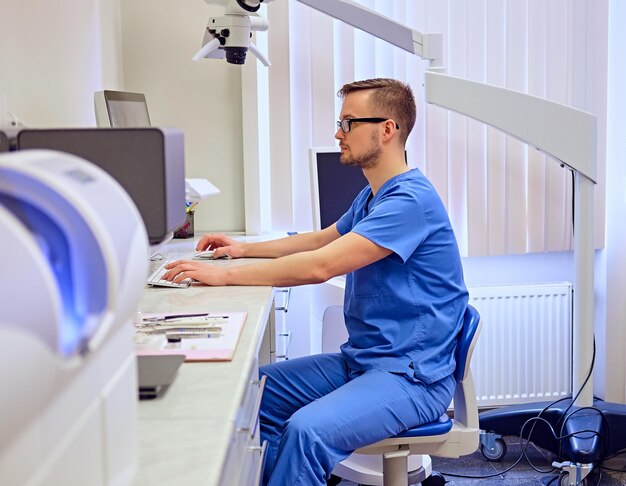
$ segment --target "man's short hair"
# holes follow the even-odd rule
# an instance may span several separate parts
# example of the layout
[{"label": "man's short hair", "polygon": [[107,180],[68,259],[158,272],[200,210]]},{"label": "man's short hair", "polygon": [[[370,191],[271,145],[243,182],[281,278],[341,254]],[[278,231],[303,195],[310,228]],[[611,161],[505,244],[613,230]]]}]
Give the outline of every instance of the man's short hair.
[{"label": "man's short hair", "polygon": [[383,117],[393,119],[400,127],[401,140],[404,145],[415,123],[416,117],[416,106],[414,96],[410,86],[397,80],[384,78],[376,78],[358,81],[346,84],[338,91],[337,95],[343,99],[351,92],[363,90],[371,90],[371,99],[373,112],[368,114],[370,116]]}]

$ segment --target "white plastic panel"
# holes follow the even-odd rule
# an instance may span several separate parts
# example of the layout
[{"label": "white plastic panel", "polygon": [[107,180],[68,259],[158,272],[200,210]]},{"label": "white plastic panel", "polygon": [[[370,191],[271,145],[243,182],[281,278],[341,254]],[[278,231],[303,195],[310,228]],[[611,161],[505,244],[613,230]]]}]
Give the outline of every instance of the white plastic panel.
[{"label": "white plastic panel", "polygon": [[[5,235],[0,256],[3,272],[12,277],[0,279],[0,294],[2,298],[2,321],[8,325],[29,329],[51,350],[58,349],[59,330],[62,308],[60,293],[56,286],[52,272],[34,240],[24,226],[10,212],[0,205],[0,234]],[[22,293],[27,287],[30,296],[37,296],[37,299],[30,299]],[[48,316],[48,319],[41,319],[41,316]]]}]

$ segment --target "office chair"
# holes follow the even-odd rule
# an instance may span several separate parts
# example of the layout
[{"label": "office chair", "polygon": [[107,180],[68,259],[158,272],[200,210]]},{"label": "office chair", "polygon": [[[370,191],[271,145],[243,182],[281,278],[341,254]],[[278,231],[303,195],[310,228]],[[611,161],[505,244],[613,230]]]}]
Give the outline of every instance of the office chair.
[{"label": "office chair", "polygon": [[[359,449],[351,456],[337,465],[332,475],[367,485],[404,486],[422,481],[422,485],[427,486],[443,485],[445,481],[442,476],[436,473],[424,478],[429,472],[420,466],[414,470],[409,470],[409,455],[426,455],[455,458],[476,452],[479,442],[478,411],[475,390],[470,368],[471,357],[480,332],[481,323],[479,313],[469,304],[464,315],[463,326],[459,333],[455,355],[457,366],[454,374],[457,384],[454,396],[454,419],[444,413],[437,421],[415,427],[395,436]],[[363,455],[382,455],[382,473],[361,465],[367,463],[367,457],[363,462]]]}]

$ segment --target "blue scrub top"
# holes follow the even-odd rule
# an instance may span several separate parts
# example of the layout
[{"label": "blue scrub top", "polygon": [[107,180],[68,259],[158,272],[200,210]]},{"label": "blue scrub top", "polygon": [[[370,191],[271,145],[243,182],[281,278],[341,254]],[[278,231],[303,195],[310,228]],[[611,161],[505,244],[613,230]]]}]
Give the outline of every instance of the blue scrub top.
[{"label": "blue scrub top", "polygon": [[411,378],[429,384],[435,382],[451,374],[455,368],[454,354],[457,336],[468,300],[457,243],[445,208],[434,187],[419,170],[414,169],[389,179],[373,197],[369,185],[361,191],[350,208],[337,222],[337,229],[342,235],[352,231],[393,252],[385,258],[347,275],[344,303],[344,313],[349,339],[340,348],[351,369],[359,370],[378,369],[405,374]]}]

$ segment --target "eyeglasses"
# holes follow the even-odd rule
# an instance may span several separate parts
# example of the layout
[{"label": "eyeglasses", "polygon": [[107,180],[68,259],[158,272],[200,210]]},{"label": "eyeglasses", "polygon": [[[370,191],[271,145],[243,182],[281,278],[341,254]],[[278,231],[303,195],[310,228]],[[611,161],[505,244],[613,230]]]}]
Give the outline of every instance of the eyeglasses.
[{"label": "eyeglasses", "polygon": [[[354,122],[373,123],[380,123],[389,120],[388,118],[373,117],[375,118],[348,118],[341,120],[337,120],[337,129],[341,129],[345,133],[350,132],[352,123]],[[398,124],[394,121],[397,130],[400,128]]]}]

